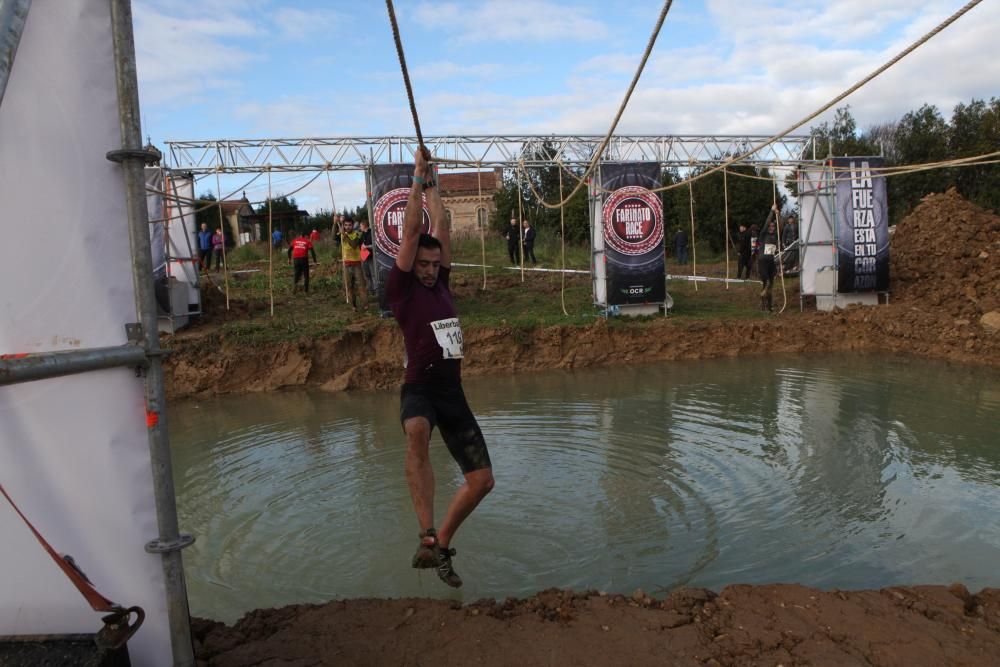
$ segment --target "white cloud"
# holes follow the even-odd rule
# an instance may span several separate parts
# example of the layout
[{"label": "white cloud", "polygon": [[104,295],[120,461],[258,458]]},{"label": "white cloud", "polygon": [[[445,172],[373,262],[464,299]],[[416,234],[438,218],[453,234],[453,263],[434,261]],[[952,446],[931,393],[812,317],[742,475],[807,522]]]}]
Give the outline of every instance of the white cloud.
[{"label": "white cloud", "polygon": [[337,35],[334,31],[341,29],[348,19],[337,11],[323,10],[307,11],[290,7],[282,7],[275,10],[271,16],[272,23],[278,28],[280,38],[287,39],[298,39],[314,35],[328,35],[330,40],[336,39]]},{"label": "white cloud", "polygon": [[182,107],[205,100],[209,94],[231,90],[239,85],[235,74],[259,58],[248,49],[226,45],[223,40],[231,38],[252,39],[258,34],[258,29],[251,21],[234,14],[222,14],[207,18],[208,14],[193,18],[163,13],[146,2],[136,2],[134,9],[134,24],[137,66],[143,103],[154,106]]},{"label": "white cloud", "polygon": [[605,24],[592,16],[592,12],[588,8],[544,0],[487,0],[481,3],[423,2],[414,11],[415,19],[424,27],[454,34],[463,42],[527,41],[594,40],[606,37],[607,31]]},{"label": "white cloud", "polygon": [[[435,62],[422,63],[411,70],[411,75],[415,81],[436,81],[458,79],[482,79],[494,80],[524,75],[534,69],[527,66],[509,65],[497,63],[459,63],[448,61],[439,61]],[[394,76],[399,77],[398,71]]]}]

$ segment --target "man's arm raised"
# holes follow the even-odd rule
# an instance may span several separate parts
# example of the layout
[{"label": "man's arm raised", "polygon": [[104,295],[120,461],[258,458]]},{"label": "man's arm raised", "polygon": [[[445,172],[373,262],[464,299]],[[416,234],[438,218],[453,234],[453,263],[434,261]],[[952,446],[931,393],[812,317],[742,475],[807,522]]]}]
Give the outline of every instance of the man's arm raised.
[{"label": "man's arm raised", "polygon": [[423,190],[423,183],[427,180],[430,169],[428,164],[429,150],[422,146],[415,155],[415,167],[414,178],[405,212],[400,249],[396,259],[397,266],[403,271],[408,272],[412,271],[418,248],[419,236],[423,218],[422,196]]},{"label": "man's arm raised", "polygon": [[[450,268],[451,264],[450,231],[445,208],[439,192],[439,185],[435,182],[434,186],[427,189],[426,191],[433,236],[441,242],[441,267]],[[431,178],[435,177],[432,168],[429,172]]]}]

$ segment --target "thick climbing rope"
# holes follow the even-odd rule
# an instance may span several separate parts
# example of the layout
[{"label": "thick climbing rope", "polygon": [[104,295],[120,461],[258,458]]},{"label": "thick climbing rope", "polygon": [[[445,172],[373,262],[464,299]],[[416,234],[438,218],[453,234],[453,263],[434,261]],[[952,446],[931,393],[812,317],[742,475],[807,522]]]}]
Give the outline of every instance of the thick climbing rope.
[{"label": "thick climbing rope", "polygon": [[[892,67],[905,57],[955,22],[983,0],[971,0],[961,8],[881,66],[813,112],[795,122],[784,130],[764,141],[710,169],[677,182],[650,191],[661,192],[681,187],[689,180],[697,181],[737,163],[741,162],[825,112]],[[554,205],[547,203],[529,182],[533,194],[540,204],[548,208],[555,208],[564,204],[566,200]],[[606,138],[583,178],[588,175],[599,158],[607,141],[613,132],[614,126]],[[645,63],[644,59],[632,83],[637,80]],[[579,188],[579,183],[567,199],[571,198]],[[651,40],[651,44],[659,29],[659,25]],[[665,16],[665,12],[661,17],[661,22]],[[647,49],[647,53],[651,49],[651,45]],[[521,166],[523,170],[523,160]]]},{"label": "thick climbing rope", "polygon": [[730,271],[730,256],[729,252],[730,240],[729,211],[728,196],[728,189],[727,172],[723,170],[724,194],[724,214],[725,236],[726,258],[726,279],[725,286],[727,290],[729,289]]},{"label": "thick climbing rope", "polygon": [[784,276],[782,249],[782,239],[781,216],[780,210],[778,207],[777,182],[777,174],[775,171],[773,182],[773,201],[775,221],[775,227],[777,234],[777,247],[778,251],[776,259],[779,262],[776,268],[779,275],[782,288],[783,300],[782,308],[779,310],[779,314],[783,313],[787,306],[787,291]]},{"label": "thick climbing rope", "polygon": [[[689,196],[690,212],[691,234],[691,241],[690,245],[692,254],[692,276],[697,278],[696,263],[695,223],[693,186],[693,182],[689,180]],[[694,279],[694,288],[697,293],[698,290],[698,281]]]},{"label": "thick climbing rope", "polygon": [[413,94],[398,26],[395,14],[392,0],[386,0],[387,9],[392,28],[393,36],[408,98],[411,113],[419,146],[422,148],[424,145],[414,98]]},{"label": "thick climbing rope", "polygon": [[268,209],[268,239],[267,244],[269,249],[268,258],[268,280],[269,286],[270,312],[272,319],[274,315],[273,267],[273,218],[271,176],[271,168],[269,164],[267,167],[268,181],[268,197],[267,201]]},{"label": "thick climbing rope", "polygon": [[[561,251],[561,303],[563,314],[568,317],[568,313],[565,303],[565,270],[566,266],[565,259],[565,222],[564,217],[565,205],[560,208],[560,229]],[[559,187],[560,199],[563,195],[563,165],[559,160]]]},{"label": "thick climbing rope", "polygon": [[[228,282],[228,264],[226,259],[225,246],[225,224],[222,207],[221,186],[221,182],[218,169],[216,172],[217,186],[217,190],[220,194],[220,198],[216,203],[218,209],[219,223],[223,238],[222,249],[223,267],[224,289],[226,304],[226,310],[230,310],[230,298]],[[210,258],[209,266],[211,263],[212,255]]]},{"label": "thick climbing rope", "polygon": [[519,176],[517,180],[518,192],[518,216],[517,225],[519,239],[520,253],[519,257],[520,263],[521,282],[523,283],[525,279],[524,262],[524,248],[523,219],[523,213],[522,202],[523,198],[520,179]]},{"label": "thick climbing rope", "polygon": [[[971,0],[961,8],[887,62],[816,110],[765,141],[751,148],[742,154],[731,158],[720,165],[688,178],[692,180],[699,180],[726,168],[730,165],[742,161],[763,149],[802,126],[833,107],[838,103],[892,67],[905,57],[928,41],[956,21],[981,2],[983,0]],[[680,186],[683,182],[662,187],[658,191],[665,191]]]},{"label": "thick climbing rope", "polygon": [[[332,234],[338,234],[339,232],[334,221],[336,217],[336,209],[332,179],[329,168],[330,164],[328,161],[328,168],[326,172],[332,208],[331,218],[332,222],[331,231]],[[346,264],[344,264],[341,256],[341,262],[343,269],[343,277],[345,293],[345,301],[350,306],[350,294],[348,282],[348,277]]]}]

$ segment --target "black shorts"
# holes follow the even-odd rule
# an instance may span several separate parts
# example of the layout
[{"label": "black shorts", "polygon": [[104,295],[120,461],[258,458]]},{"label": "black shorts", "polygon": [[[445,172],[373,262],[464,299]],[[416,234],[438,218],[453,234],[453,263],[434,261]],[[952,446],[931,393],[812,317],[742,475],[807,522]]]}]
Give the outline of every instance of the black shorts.
[{"label": "black shorts", "polygon": [[437,425],[450,453],[464,473],[492,467],[487,447],[480,428],[467,402],[461,386],[446,386],[415,384],[403,384],[401,391],[400,423],[414,417],[423,417],[427,419],[432,430]]}]

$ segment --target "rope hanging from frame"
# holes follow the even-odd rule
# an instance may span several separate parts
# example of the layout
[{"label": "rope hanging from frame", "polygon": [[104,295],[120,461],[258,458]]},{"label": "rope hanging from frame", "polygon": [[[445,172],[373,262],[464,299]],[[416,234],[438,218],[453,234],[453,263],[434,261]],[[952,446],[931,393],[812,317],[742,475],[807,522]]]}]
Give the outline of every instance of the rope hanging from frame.
[{"label": "rope hanging from frame", "polygon": [[386,0],[386,5],[392,29],[394,40],[410,108],[412,118],[419,147],[423,148],[424,145],[413,93],[408,71],[406,64],[405,56],[392,0]]},{"label": "rope hanging from frame", "polygon": [[269,250],[268,257],[268,276],[270,307],[270,314],[273,319],[274,315],[274,302],[273,279],[273,221],[271,171],[269,164],[267,168],[268,180],[268,197],[267,201],[268,207],[268,246]]},{"label": "rope hanging from frame", "polygon": [[694,205],[693,186],[692,181],[688,180],[689,190],[690,215],[691,229],[691,238],[690,245],[692,256],[692,276],[695,278],[694,283],[694,288],[697,293],[698,289],[698,285],[696,267],[696,254],[695,231],[695,222]]},{"label": "rope hanging from frame", "polygon": [[725,286],[727,290],[729,289],[730,271],[730,256],[729,252],[730,246],[729,206],[728,203],[728,188],[727,171],[723,170],[724,192],[724,233],[725,231],[724,241],[726,249],[726,277]]},{"label": "rope hanging from frame", "polygon": [[[334,192],[332,185],[332,179],[329,168],[326,173],[332,208],[331,219],[332,223],[331,228],[331,233],[337,235],[340,231],[335,223],[336,215],[336,210]],[[341,258],[342,269],[345,292],[345,300],[348,305],[351,303],[350,298],[347,269]]]},{"label": "rope hanging from frame", "polygon": [[481,165],[477,165],[477,180],[478,196],[476,212],[476,220],[480,230],[481,246],[481,253],[483,269],[483,291],[487,286],[486,254],[485,247],[485,228],[488,221],[488,214],[481,217],[481,212],[486,213],[482,205],[481,167]]},{"label": "rope hanging from frame", "polygon": [[[221,181],[218,170],[216,171],[217,187],[217,191],[219,192],[220,198],[217,203],[219,219],[220,231],[223,237],[221,246],[222,250],[224,288],[226,307],[226,311],[230,310],[230,298],[228,282],[228,268],[225,250],[226,246],[225,241],[225,224],[222,206],[221,189]],[[213,257],[209,257],[209,267]]]}]

